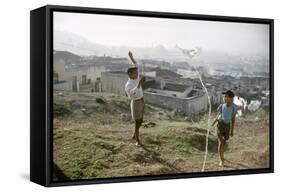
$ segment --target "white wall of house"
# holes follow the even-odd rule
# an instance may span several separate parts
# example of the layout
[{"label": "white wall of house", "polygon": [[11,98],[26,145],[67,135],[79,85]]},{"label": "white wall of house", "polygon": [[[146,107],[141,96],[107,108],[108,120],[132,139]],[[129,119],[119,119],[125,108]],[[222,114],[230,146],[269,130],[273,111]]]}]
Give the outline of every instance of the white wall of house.
[{"label": "white wall of house", "polygon": [[165,95],[162,95],[157,93],[153,93],[145,91],[144,96],[145,102],[150,104],[169,109],[173,110],[175,109],[180,112],[182,112],[188,114],[197,114],[204,111],[207,111],[208,107],[208,101],[206,95],[204,94],[200,96],[197,96],[189,98],[178,98]]},{"label": "white wall of house", "polygon": [[57,91],[72,91],[72,82],[70,81],[71,82],[67,82],[55,84],[53,85],[53,89]]},{"label": "white wall of house", "polygon": [[91,79],[91,82],[95,82],[98,77],[101,77],[101,73],[107,70],[106,69],[104,66],[91,66],[87,69],[86,70],[84,69],[78,70],[80,69],[70,70],[72,69],[67,70],[65,69],[65,65],[64,61],[60,60],[61,61],[55,61],[54,66],[54,70],[58,73],[58,77],[59,81],[72,81],[74,76],[76,76],[79,83],[82,84],[83,75],[86,75],[86,80]]},{"label": "white wall of house", "polygon": [[128,77],[126,73],[117,73],[107,72],[103,72],[102,74],[101,72],[101,76],[102,90],[104,92],[115,93],[121,95],[126,95],[125,90],[125,85],[128,80]]}]

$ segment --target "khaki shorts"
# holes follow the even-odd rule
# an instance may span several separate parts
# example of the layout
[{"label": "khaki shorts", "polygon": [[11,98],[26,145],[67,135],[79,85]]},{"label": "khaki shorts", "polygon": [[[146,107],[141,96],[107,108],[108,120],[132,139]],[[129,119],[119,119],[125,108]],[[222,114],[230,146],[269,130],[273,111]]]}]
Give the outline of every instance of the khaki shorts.
[{"label": "khaki shorts", "polygon": [[230,123],[224,123],[223,121],[219,121],[217,125],[217,136],[220,138],[218,139],[223,138],[226,140],[230,139],[229,138],[230,132],[230,127],[231,127]]},{"label": "khaki shorts", "polygon": [[131,100],[131,112],[132,118],[135,122],[137,120],[141,120],[143,119],[144,109],[144,100],[142,97],[141,99],[135,100]]}]

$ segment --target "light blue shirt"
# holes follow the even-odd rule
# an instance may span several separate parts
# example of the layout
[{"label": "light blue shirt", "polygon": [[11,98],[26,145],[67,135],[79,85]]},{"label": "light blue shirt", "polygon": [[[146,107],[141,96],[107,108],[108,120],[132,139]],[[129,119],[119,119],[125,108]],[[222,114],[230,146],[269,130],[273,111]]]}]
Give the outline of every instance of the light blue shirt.
[{"label": "light blue shirt", "polygon": [[220,118],[218,119],[223,120],[224,123],[230,123],[232,119],[237,113],[237,106],[234,104],[230,105],[232,106],[228,106],[225,104],[221,104],[217,109],[217,110],[220,114]]}]

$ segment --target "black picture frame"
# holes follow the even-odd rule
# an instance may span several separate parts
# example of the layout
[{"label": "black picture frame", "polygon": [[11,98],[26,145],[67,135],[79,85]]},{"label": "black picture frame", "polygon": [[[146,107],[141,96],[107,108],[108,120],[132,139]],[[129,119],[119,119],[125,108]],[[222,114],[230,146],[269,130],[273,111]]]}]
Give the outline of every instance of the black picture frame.
[{"label": "black picture frame", "polygon": [[[98,8],[48,5],[46,6],[30,11],[30,179],[31,181],[44,186],[58,186],[102,183],[125,182],[170,179],[221,176],[247,174],[270,173],[274,173],[274,81],[274,19],[236,17],[209,15],[204,15],[180,13],[156,12]],[[53,89],[52,85],[53,74],[52,72],[53,68],[52,64],[53,60],[53,11],[63,12],[82,13],[89,13],[111,15],[133,16],[146,17],[186,19],[214,21],[228,22],[270,24],[270,87],[270,163],[270,167],[261,169],[238,170],[214,172],[204,172],[162,175],[156,176],[138,176],[82,180],[55,182],[51,179],[53,167],[52,160],[53,156],[52,151],[52,117]]]}]

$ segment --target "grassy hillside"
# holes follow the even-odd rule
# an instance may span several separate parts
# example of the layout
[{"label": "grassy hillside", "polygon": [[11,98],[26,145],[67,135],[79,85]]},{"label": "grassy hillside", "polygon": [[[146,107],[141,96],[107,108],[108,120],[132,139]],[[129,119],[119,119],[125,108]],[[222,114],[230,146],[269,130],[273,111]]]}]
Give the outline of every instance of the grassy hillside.
[{"label": "grassy hillside", "polygon": [[[147,175],[153,175],[188,172],[201,172],[205,146],[205,141],[207,116],[203,114],[191,117],[186,117],[177,113],[152,106],[146,105],[145,112],[144,123],[140,130],[140,134],[143,146],[135,146],[131,139],[133,131],[134,125],[131,119],[129,105],[129,100],[125,97],[104,93],[86,93],[54,92],[54,128],[53,132],[54,150],[54,180],[82,179],[88,179],[92,178],[124,176]],[[268,115],[264,110],[260,110],[255,113],[249,114],[237,119],[237,124],[234,137],[230,139],[225,155],[226,161],[224,170],[261,168],[269,166],[269,136]],[[209,153],[206,165],[206,171],[218,171],[218,165],[217,142],[213,127],[209,139]]]}]

